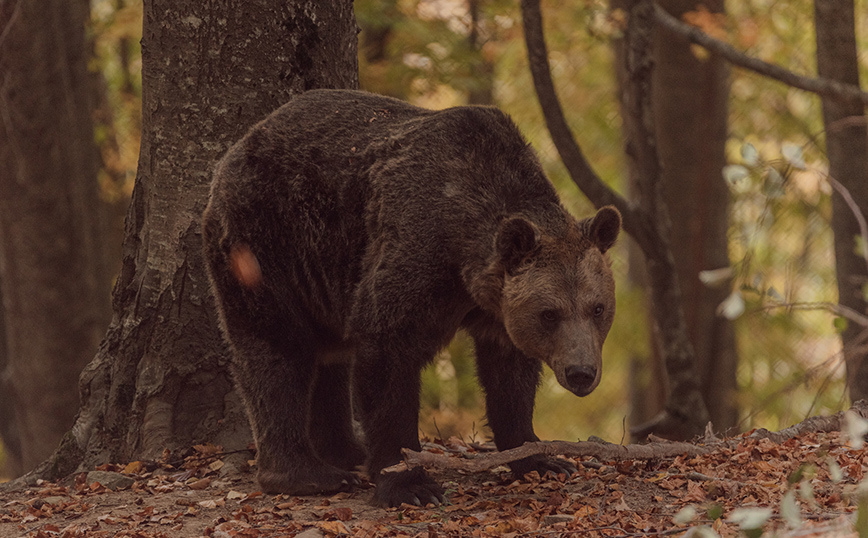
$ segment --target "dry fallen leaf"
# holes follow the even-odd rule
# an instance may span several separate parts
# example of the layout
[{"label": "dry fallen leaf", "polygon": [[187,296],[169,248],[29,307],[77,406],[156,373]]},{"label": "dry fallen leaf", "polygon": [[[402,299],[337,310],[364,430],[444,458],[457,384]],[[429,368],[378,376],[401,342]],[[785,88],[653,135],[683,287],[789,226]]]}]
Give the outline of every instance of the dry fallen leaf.
[{"label": "dry fallen leaf", "polygon": [[190,489],[195,490],[202,490],[207,488],[211,484],[211,479],[206,477],[195,481],[187,485]]},{"label": "dry fallen leaf", "polygon": [[141,472],[144,468],[144,464],[140,461],[129,462],[121,472],[125,474],[137,474]]}]

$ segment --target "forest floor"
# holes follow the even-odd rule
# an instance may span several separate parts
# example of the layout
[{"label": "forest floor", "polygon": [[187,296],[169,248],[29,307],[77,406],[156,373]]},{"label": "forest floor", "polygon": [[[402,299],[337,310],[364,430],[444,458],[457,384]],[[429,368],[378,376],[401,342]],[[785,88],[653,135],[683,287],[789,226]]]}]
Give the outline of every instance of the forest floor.
[{"label": "forest floor", "polygon": [[[868,449],[851,446],[842,432],[807,431],[785,440],[746,434],[710,443],[693,443],[700,455],[630,459],[628,454],[612,460],[588,456],[573,458],[579,470],[572,477],[528,476],[516,481],[503,465],[473,473],[430,464],[429,473],[447,489],[447,503],[437,507],[376,508],[370,505],[371,486],[336,495],[303,497],[261,494],[248,464],[249,453],[224,455],[217,446],[198,446],[172,465],[169,453],[162,462],[134,462],[124,465],[106,465],[92,472],[78,474],[56,483],[40,482],[29,487],[0,492],[0,537],[54,538],[128,537],[133,538],[188,538],[206,536],[218,538],[335,537],[463,537],[590,536],[623,537],[664,535],[727,536],[773,534],[779,536],[857,536],[868,514],[868,501],[861,485],[868,463]],[[425,444],[425,453],[444,456],[457,462],[490,457],[486,447],[470,446],[455,438]]]}]

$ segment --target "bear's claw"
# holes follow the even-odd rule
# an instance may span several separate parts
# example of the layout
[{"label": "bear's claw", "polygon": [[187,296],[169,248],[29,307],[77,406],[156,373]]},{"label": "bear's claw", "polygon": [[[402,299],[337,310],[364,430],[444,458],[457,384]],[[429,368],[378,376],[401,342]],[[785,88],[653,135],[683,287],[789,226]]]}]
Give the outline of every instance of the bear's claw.
[{"label": "bear's claw", "polygon": [[520,478],[533,471],[537,471],[541,477],[548,473],[552,473],[556,476],[562,473],[569,477],[578,470],[571,461],[557,458],[551,458],[540,455],[534,455],[510,463],[510,467],[515,475]]},{"label": "bear's claw", "polygon": [[395,507],[405,504],[423,506],[430,504],[437,506],[446,502],[444,495],[444,491],[440,485],[427,476],[422,467],[417,467],[407,471],[383,474],[379,477],[373,498],[373,504],[384,507]]}]

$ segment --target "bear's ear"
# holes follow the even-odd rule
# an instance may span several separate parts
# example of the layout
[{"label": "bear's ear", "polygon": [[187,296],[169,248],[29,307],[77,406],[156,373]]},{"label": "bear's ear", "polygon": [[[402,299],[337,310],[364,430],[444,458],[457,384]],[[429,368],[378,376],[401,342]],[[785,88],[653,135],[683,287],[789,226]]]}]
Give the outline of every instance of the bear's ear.
[{"label": "bear's ear", "polygon": [[604,206],[598,210],[597,214],[592,219],[588,219],[586,230],[589,238],[599,249],[603,253],[613,246],[616,241],[620,231],[622,222],[621,216],[618,210],[612,206]]},{"label": "bear's ear", "polygon": [[496,246],[497,252],[507,272],[511,274],[519,267],[527,256],[537,249],[539,240],[537,227],[525,218],[516,216],[506,219],[501,223],[496,240]]}]

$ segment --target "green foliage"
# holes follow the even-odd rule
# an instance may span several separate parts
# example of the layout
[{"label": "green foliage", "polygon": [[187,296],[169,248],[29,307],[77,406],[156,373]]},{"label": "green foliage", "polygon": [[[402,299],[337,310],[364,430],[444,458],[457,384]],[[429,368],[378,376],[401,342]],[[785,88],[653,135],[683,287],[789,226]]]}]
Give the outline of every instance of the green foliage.
[{"label": "green foliage", "polygon": [[141,0],[93,0],[91,4],[91,23],[90,30],[93,54],[90,67],[96,75],[98,89],[95,116],[95,135],[102,161],[102,168],[99,175],[102,197],[108,201],[125,203],[131,195],[135,176],[141,135],[141,69],[142,5]]}]

